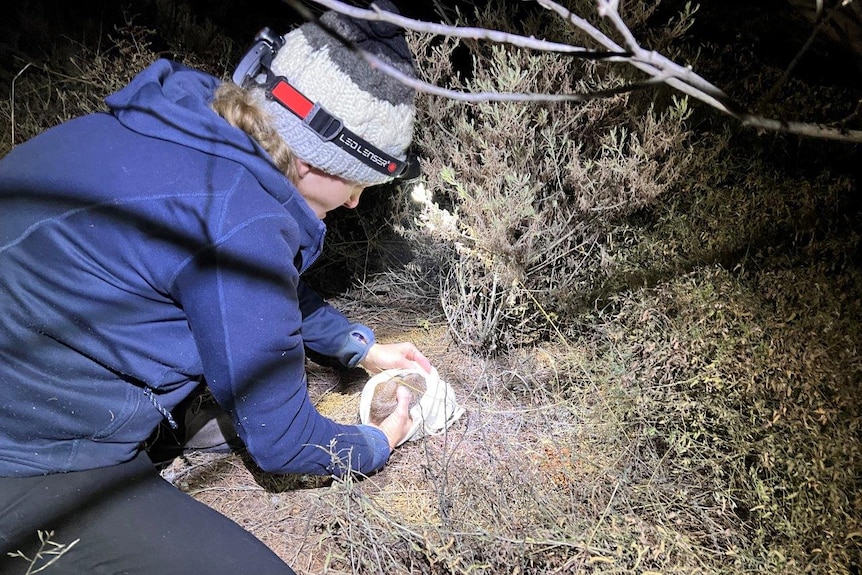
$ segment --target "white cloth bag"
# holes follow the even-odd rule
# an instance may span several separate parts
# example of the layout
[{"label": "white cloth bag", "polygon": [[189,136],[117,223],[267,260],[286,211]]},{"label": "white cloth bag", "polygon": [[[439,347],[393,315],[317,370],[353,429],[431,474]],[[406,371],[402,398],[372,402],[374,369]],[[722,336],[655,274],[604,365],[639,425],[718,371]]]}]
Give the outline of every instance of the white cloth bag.
[{"label": "white cloth bag", "polygon": [[386,370],[371,377],[365,385],[361,393],[359,409],[361,423],[366,424],[370,423],[370,408],[375,388],[380,384],[394,377],[402,376],[410,374],[418,374],[425,378],[426,390],[418,402],[411,408],[410,413],[413,423],[408,434],[398,445],[408,441],[417,440],[427,435],[437,435],[441,433],[464,414],[465,410],[456,400],[454,391],[451,386],[440,378],[436,368],[430,373],[418,369],[398,369]]}]

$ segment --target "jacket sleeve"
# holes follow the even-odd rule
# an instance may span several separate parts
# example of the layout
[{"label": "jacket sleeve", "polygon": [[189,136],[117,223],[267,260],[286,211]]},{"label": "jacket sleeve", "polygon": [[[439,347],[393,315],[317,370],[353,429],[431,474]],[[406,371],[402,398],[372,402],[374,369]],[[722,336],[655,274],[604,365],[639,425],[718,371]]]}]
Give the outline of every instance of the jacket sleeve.
[{"label": "jacket sleeve", "polygon": [[344,315],[327,303],[315,292],[300,280],[298,288],[299,305],[302,312],[302,335],[304,343],[309,349],[325,356],[336,358],[342,365],[352,368],[362,361],[375,340],[373,331],[365,325],[358,323],[350,323]]},{"label": "jacket sleeve", "polygon": [[231,414],[238,433],[257,464],[267,472],[284,473],[344,474],[348,470],[368,473],[382,467],[391,451],[384,433],[371,426],[338,424],[319,414],[309,399],[305,371],[304,331],[306,327],[300,308],[299,280],[290,239],[291,229],[276,215],[251,219],[187,262],[173,281],[174,295],[185,312],[202,361],[205,378],[217,401]]}]

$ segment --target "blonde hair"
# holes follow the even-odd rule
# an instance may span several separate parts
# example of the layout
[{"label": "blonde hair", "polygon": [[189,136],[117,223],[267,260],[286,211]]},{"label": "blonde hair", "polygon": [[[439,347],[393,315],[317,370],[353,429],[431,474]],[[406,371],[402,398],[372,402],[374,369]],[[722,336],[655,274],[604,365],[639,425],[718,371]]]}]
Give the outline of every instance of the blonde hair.
[{"label": "blonde hair", "polygon": [[230,124],[248,134],[260,144],[272,158],[275,164],[294,184],[297,179],[297,171],[295,157],[292,151],[273,127],[268,115],[255,103],[248,91],[230,82],[226,82],[220,85],[216,90],[210,107]]}]

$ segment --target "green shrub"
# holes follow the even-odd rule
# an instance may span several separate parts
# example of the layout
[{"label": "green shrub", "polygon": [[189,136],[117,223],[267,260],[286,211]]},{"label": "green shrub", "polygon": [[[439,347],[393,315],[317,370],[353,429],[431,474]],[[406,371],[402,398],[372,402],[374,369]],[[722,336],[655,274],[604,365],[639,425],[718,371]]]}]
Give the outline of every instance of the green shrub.
[{"label": "green shrub", "polygon": [[[675,185],[689,163],[686,99],[668,99],[664,93],[635,92],[579,103],[526,103],[498,102],[466,103],[429,96],[420,96],[417,142],[423,158],[426,191],[418,193],[422,211],[415,224],[407,223],[404,232],[434,255],[442,277],[441,300],[455,339],[472,348],[492,351],[547,338],[555,321],[575,316],[585,294],[591,293],[613,269],[619,252],[629,248],[613,231],[623,218],[650,204]],[[413,47],[420,56],[423,79],[442,86],[480,92],[585,93],[620,86],[631,80],[624,68],[552,53],[541,53],[485,42],[436,41],[413,37]],[[553,38],[577,42],[572,26],[542,10],[515,19],[513,3],[496,2],[477,14],[479,26]],[[644,1],[629,13],[629,24],[637,29],[651,13]],[[469,73],[456,71],[452,62],[469,55]],[[589,3],[577,2],[571,7],[590,14]],[[669,28],[668,34],[681,34],[686,25]],[[518,21],[524,29],[510,29]]]}]

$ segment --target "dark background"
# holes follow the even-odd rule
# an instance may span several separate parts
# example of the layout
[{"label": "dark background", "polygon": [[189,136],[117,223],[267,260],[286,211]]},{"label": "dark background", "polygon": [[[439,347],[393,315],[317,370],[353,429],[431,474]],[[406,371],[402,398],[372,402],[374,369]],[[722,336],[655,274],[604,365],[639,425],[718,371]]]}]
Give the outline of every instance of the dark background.
[{"label": "dark background", "polygon": [[[154,26],[157,1],[151,0],[64,2],[60,0],[20,0],[5,8],[0,23],[0,82],[8,83],[9,76],[29,61],[37,62],[71,42],[88,43],[131,18],[136,24]],[[688,35],[691,45],[709,44],[732,48],[731,55],[710,66],[711,80],[719,86],[744,72],[740,61],[749,50],[763,63],[782,68],[788,64],[807,36],[810,28],[796,18],[787,0],[705,0],[700,3],[694,26]],[[241,46],[249,43],[261,26],[268,25],[277,30],[286,30],[299,21],[295,11],[282,0],[189,0],[185,3],[197,19],[210,21]],[[837,46],[822,43],[815,46],[801,62],[795,73],[797,77],[819,84],[862,86],[860,69],[850,51]],[[396,4],[405,16],[435,21],[441,20],[432,1],[396,0]],[[659,6],[652,25],[661,26],[684,6],[685,0],[664,0]],[[452,12],[458,6],[468,17],[476,7],[484,5],[490,0],[440,0],[437,4]],[[521,4],[527,9],[535,8],[535,4],[522,0],[501,0]],[[320,7],[308,1],[312,10],[320,12]]]}]

